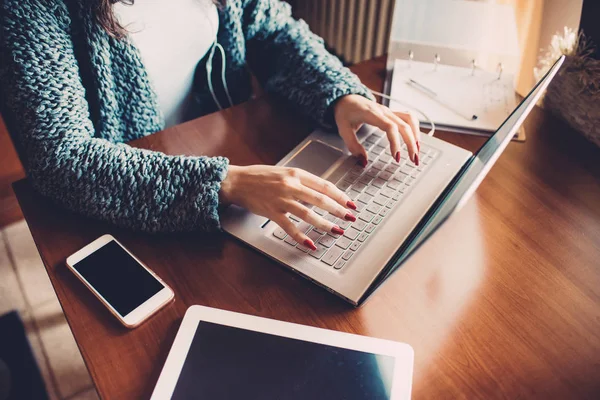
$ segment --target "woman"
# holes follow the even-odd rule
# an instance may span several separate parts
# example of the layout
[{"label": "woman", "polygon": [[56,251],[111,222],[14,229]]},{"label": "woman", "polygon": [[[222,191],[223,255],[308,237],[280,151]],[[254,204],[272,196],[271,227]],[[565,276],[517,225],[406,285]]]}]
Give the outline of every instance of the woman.
[{"label": "woman", "polygon": [[[322,40],[311,33],[304,22],[292,19],[289,5],[277,0],[223,0],[217,5],[208,0],[142,0],[130,5],[118,0],[3,0],[0,12],[0,76],[3,111],[35,190],[71,210],[125,227],[151,232],[219,228],[219,205],[236,204],[276,222],[297,241],[315,249],[314,243],[285,216],[289,212],[324,230],[340,233],[339,227],[317,215],[297,200],[320,207],[341,218],[354,219],[350,209],[355,207],[347,195],[328,182],[301,170],[261,165],[245,167],[230,165],[224,157],[167,156],[161,153],[132,148],[124,143],[170,126],[247,100],[251,96],[250,69],[264,88],[321,125],[336,125],[348,148],[365,165],[368,155],[355,136],[362,123],[374,124],[386,132],[392,152],[398,160],[402,141],[406,142],[411,160],[418,164],[418,122],[408,113],[395,114],[374,102],[368,90],[324,48]],[[220,80],[222,58],[214,37],[224,50],[226,81]]]}]

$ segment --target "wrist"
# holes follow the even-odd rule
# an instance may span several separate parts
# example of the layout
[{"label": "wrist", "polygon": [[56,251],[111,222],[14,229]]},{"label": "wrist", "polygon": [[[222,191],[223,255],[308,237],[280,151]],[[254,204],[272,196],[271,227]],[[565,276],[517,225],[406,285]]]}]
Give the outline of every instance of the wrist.
[{"label": "wrist", "polygon": [[231,165],[229,165],[226,177],[221,183],[221,186],[219,192],[219,203],[224,205],[235,204],[235,190],[240,171],[242,167]]}]

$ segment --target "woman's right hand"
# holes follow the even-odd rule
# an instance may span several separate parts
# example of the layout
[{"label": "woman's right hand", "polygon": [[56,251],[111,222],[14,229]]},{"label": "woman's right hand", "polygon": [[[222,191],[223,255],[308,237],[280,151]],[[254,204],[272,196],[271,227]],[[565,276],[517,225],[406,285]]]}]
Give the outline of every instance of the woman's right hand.
[{"label": "woman's right hand", "polygon": [[284,167],[262,165],[246,166],[233,166],[229,165],[227,177],[222,181],[219,194],[221,204],[236,204],[254,213],[268,218],[277,224],[290,236],[296,241],[315,251],[315,244],[305,233],[300,231],[293,221],[288,218],[287,213],[292,214],[321,230],[342,235],[343,231],[340,227],[322,217],[301,203],[314,205],[342,219],[355,221],[356,217],[347,209],[356,209],[355,205],[347,195],[330,182],[300,169]]}]

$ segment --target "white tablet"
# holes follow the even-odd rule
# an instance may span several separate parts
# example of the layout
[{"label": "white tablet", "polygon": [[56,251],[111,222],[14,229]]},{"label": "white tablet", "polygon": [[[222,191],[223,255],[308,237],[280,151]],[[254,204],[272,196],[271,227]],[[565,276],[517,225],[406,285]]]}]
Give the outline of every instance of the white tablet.
[{"label": "white tablet", "polygon": [[200,306],[191,306],[186,313],[153,393],[151,399],[212,399],[270,399],[303,400],[307,399],[388,400],[410,399],[414,356],[413,349],[407,344],[317,328]]}]

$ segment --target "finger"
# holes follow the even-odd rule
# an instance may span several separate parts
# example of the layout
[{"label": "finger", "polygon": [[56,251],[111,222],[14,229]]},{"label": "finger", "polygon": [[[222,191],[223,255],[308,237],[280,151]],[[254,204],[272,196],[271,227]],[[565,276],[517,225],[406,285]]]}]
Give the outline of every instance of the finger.
[{"label": "finger", "polygon": [[344,231],[337,225],[327,220],[320,216],[310,209],[298,202],[291,202],[287,208],[293,214],[320,230],[324,232],[329,232],[340,235],[344,235]]},{"label": "finger", "polygon": [[351,124],[344,124],[339,127],[339,133],[352,155],[358,158],[360,164],[364,167],[367,165],[368,157],[366,149],[362,145],[358,140],[356,135],[356,131],[352,128]]},{"label": "finger", "polygon": [[415,137],[416,142],[417,146],[417,151],[420,151],[420,138],[421,136],[420,123],[418,119],[413,112],[399,112],[401,113],[396,112],[394,114],[410,125],[410,126]]},{"label": "finger", "polygon": [[[331,214],[341,219],[352,221],[356,219],[356,217],[344,207],[326,194],[317,191],[307,186],[300,187],[295,194],[297,198],[307,203],[314,205],[327,211]],[[347,201],[351,207],[348,208],[356,208],[355,204],[349,199]]]},{"label": "finger", "polygon": [[[349,198],[347,194],[342,191],[332,183],[315,175],[302,170],[299,176],[301,184],[320,193],[331,199],[344,208],[342,212],[342,208],[335,208],[340,215],[329,210],[334,208],[333,204],[326,209],[343,219],[346,212],[345,208],[356,209],[356,206],[353,201]],[[325,202],[329,200],[324,198],[320,200]]]},{"label": "finger", "polygon": [[290,236],[297,242],[304,244],[308,248],[316,251],[316,247],[314,243],[305,233],[300,231],[298,228],[287,216],[284,215],[278,218],[272,220],[278,225]]},{"label": "finger", "polygon": [[382,130],[386,133],[390,146],[391,153],[396,160],[399,160],[401,144],[399,128],[397,123],[385,115],[384,107],[380,107],[378,111],[371,110],[365,114],[363,118],[365,122]]},{"label": "finger", "polygon": [[417,154],[418,152],[416,139],[412,129],[409,124],[399,117],[393,112],[389,111],[389,116],[392,121],[396,123],[403,140],[407,146],[410,159],[416,164],[418,164],[418,158]]}]

